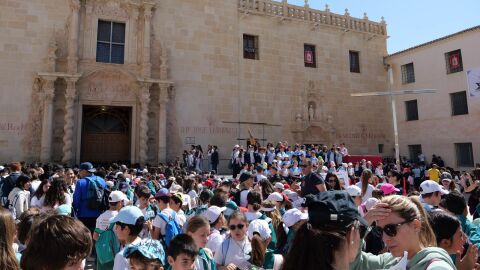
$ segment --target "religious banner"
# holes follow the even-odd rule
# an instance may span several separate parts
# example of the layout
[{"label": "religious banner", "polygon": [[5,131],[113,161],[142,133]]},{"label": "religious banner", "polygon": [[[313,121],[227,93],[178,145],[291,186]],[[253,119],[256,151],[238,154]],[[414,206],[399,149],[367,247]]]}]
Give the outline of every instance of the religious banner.
[{"label": "religious banner", "polygon": [[449,61],[450,69],[455,69],[460,67],[461,65],[460,56],[460,52],[456,52],[449,55]]},{"label": "religious banner", "polygon": [[480,95],[480,67],[478,68],[477,68],[469,70],[466,72],[467,76],[468,86],[468,91],[471,97],[479,97]]},{"label": "religious banner", "polygon": [[314,64],[314,60],[313,51],[309,50],[306,50],[305,53],[305,63],[310,64]]}]

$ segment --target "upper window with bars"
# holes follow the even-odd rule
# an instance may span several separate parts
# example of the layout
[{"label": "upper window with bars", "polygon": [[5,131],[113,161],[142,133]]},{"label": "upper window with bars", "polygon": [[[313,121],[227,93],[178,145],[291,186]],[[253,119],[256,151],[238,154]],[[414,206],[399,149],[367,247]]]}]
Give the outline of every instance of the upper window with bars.
[{"label": "upper window with bars", "polygon": [[402,84],[406,84],[415,82],[414,64],[413,63],[409,63],[401,66],[402,80]]},{"label": "upper window with bars", "polygon": [[99,62],[120,64],[124,64],[125,37],[125,23],[121,23],[108,21],[98,20],[97,41],[97,50],[96,61]]}]

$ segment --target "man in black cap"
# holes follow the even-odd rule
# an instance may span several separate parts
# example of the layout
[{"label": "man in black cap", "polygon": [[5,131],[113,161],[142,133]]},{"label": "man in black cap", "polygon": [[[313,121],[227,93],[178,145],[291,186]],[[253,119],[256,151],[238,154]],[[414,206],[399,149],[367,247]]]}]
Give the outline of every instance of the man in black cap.
[{"label": "man in black cap", "polygon": [[[93,209],[89,202],[91,202],[93,194],[89,191],[89,187],[91,184],[95,184],[97,190],[101,192],[106,189],[106,184],[104,180],[100,177],[94,175],[95,169],[90,162],[85,162],[80,164],[79,171],[79,179],[76,184],[75,191],[73,197],[73,205],[76,215],[81,222],[93,233],[96,225],[96,220],[102,211],[100,208]],[[89,182],[94,181],[91,183]]]},{"label": "man in black cap", "polygon": [[302,197],[308,196],[306,195],[310,194],[318,194],[318,193],[326,191],[326,188],[324,180],[320,175],[314,172],[313,171],[312,163],[310,159],[306,159],[304,163],[301,165],[302,169],[302,172],[304,176],[302,180],[301,187],[301,189]]}]

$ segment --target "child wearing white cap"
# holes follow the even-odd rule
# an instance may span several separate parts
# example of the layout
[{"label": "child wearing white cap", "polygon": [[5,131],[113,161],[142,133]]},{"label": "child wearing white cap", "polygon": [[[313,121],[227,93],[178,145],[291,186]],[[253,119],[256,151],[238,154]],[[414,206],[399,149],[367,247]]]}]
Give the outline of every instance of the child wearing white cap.
[{"label": "child wearing white cap", "polygon": [[273,250],[267,249],[267,247],[271,240],[271,230],[267,221],[258,219],[251,222],[248,228],[247,234],[249,239],[251,242],[252,251],[251,254],[250,263],[258,267],[262,267],[264,269],[268,269],[279,270],[283,262],[283,256],[274,254]]},{"label": "child wearing white cap", "polygon": [[300,209],[294,208],[285,212],[283,216],[282,220],[285,225],[285,226],[289,228],[287,236],[287,242],[283,250],[282,254],[285,255],[289,252],[295,238],[296,231],[305,223],[308,221],[308,213],[304,213],[299,210]]},{"label": "child wearing white cap", "polygon": [[204,212],[201,214],[210,222],[210,235],[206,247],[214,253],[225,239],[225,235],[219,231],[226,225],[226,221],[223,213],[227,208],[225,207],[211,206]]}]

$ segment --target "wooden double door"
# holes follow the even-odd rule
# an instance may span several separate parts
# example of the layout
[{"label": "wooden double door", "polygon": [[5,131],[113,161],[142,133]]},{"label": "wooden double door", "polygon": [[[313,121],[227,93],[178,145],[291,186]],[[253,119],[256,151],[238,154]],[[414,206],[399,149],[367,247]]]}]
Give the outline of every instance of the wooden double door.
[{"label": "wooden double door", "polygon": [[81,150],[81,162],[87,161],[99,164],[116,162],[121,163],[130,163],[131,129],[132,110],[131,107],[95,106],[83,106],[83,112]]}]

